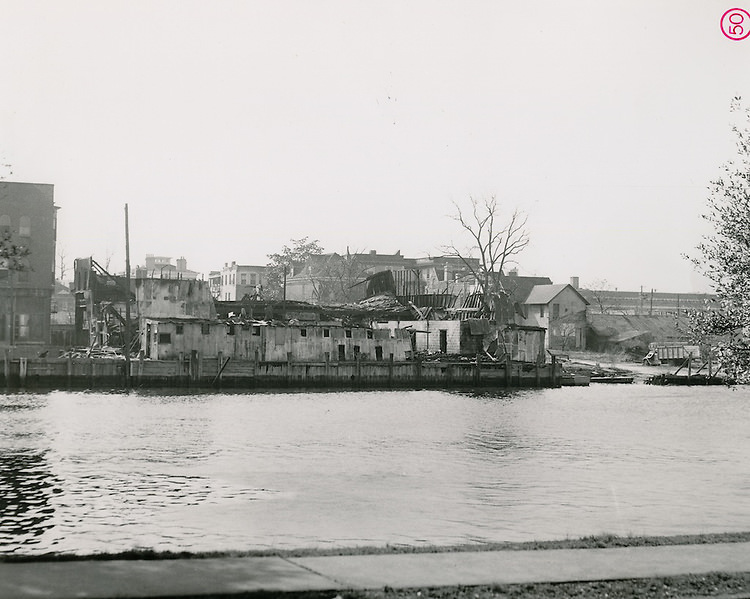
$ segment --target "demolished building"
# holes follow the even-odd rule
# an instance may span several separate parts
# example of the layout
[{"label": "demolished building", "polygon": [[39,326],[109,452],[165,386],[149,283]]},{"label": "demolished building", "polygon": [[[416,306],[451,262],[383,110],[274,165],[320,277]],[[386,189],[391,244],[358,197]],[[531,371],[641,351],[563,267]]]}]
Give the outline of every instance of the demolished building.
[{"label": "demolished building", "polygon": [[147,318],[177,318],[203,320],[216,318],[215,306],[206,282],[192,279],[176,279],[150,276],[146,271],[139,271],[132,279],[122,275],[112,275],[92,258],[79,258],[74,263],[75,326],[74,343],[77,347],[99,348],[124,348],[128,324],[126,320],[126,303],[130,302],[131,320],[129,324],[132,351],[136,349],[139,338],[136,332],[142,328],[143,320]]}]

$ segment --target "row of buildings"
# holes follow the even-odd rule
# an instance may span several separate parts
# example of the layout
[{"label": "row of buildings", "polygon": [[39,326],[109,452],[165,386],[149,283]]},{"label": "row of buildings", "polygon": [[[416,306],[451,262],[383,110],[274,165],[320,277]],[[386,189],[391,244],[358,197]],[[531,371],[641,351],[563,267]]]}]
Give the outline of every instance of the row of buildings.
[{"label": "row of buildings", "polygon": [[[174,357],[194,351],[276,359],[293,354],[297,359],[325,355],[330,359],[408,357],[418,352],[473,355],[478,352],[496,358],[507,354],[520,361],[543,360],[545,349],[576,349],[641,348],[654,341],[674,342],[686,338],[685,312],[703,308],[708,297],[701,295],[609,291],[580,289],[577,277],[556,285],[547,277],[524,277],[513,271],[498,274],[500,292],[487,313],[469,264],[454,256],[410,258],[399,253],[329,253],[311,256],[306,262],[291,265],[285,279],[282,303],[271,301],[264,294],[269,274],[266,266],[228,263],[205,278],[187,267],[187,260],[147,254],[143,266],[134,267],[130,277],[112,274],[91,258],[76,259],[73,284],[68,288],[55,280],[56,211],[52,185],[0,182],[0,226],[14,243],[31,251],[14,263],[7,256],[0,266],[0,342],[6,347],[44,350],[48,347],[123,347],[129,330],[138,331],[133,345],[152,358]],[[133,322],[126,325],[124,303],[131,302]]]}]

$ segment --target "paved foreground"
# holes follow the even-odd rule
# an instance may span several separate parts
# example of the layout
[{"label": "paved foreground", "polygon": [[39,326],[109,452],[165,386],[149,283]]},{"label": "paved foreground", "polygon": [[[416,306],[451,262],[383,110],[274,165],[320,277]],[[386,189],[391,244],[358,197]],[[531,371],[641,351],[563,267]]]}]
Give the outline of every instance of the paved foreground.
[{"label": "paved foreground", "polygon": [[446,586],[591,581],[670,576],[716,572],[750,572],[750,542],[599,549],[571,549],[369,555],[293,558],[261,557],[164,560],[137,560],[0,563],[0,599],[40,599],[169,597],[234,594],[255,592],[308,591]]}]

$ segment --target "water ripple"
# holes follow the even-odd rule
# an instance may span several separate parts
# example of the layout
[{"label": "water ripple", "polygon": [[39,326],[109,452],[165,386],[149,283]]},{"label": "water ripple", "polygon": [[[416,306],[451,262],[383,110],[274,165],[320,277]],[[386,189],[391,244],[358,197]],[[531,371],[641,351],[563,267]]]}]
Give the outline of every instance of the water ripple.
[{"label": "water ripple", "polygon": [[281,547],[392,544],[414,545],[560,538],[608,532],[622,534],[672,534],[750,529],[750,467],[746,458],[750,451],[750,391],[719,389],[692,390],[626,386],[612,389],[586,388],[473,394],[430,391],[238,394],[128,394],[68,393],[8,395],[0,399],[0,553],[20,553],[113,551],[144,547],[160,550],[224,550]]}]

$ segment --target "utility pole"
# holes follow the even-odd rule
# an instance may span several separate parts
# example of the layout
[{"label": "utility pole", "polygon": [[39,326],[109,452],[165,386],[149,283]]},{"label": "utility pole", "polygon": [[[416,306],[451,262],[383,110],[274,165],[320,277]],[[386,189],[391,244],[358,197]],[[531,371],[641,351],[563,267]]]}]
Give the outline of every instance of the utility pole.
[{"label": "utility pole", "polygon": [[288,265],[284,264],[283,273],[283,286],[282,305],[282,309],[283,313],[282,315],[282,319],[286,320],[286,297],[287,275],[287,266]]},{"label": "utility pole", "polygon": [[13,278],[14,270],[11,268],[8,269],[8,276],[10,291],[10,329],[9,333],[10,347],[13,348],[15,344],[15,311],[16,307],[15,290],[14,282]]},{"label": "utility pole", "polygon": [[127,292],[126,297],[125,320],[126,318],[124,339],[125,343],[125,366],[126,372],[125,381],[126,389],[130,389],[131,360],[130,359],[130,332],[131,316],[130,309],[131,289],[130,266],[129,238],[128,205],[126,202],[125,207],[125,227],[126,271],[126,284]]}]

